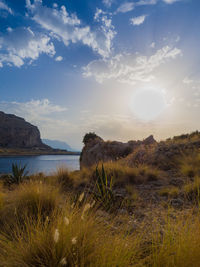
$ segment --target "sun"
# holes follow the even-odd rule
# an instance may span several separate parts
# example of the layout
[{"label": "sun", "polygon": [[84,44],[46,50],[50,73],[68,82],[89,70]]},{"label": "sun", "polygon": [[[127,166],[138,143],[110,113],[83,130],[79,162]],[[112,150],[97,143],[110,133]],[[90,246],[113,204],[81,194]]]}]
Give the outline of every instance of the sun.
[{"label": "sun", "polygon": [[164,110],[166,107],[166,103],[165,94],[160,90],[153,89],[149,88],[151,89],[144,89],[138,90],[134,93],[132,98],[131,100],[130,107],[132,111],[140,120],[147,121],[155,120]]}]

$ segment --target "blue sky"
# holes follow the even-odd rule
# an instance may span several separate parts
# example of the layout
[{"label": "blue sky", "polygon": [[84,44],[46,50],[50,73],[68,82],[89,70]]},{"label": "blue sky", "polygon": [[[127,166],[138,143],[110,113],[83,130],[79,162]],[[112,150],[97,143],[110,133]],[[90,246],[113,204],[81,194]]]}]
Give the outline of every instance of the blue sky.
[{"label": "blue sky", "polygon": [[[200,109],[200,84],[199,69],[200,55],[199,51],[200,37],[200,0],[139,0],[135,1],[101,0],[59,0],[55,1],[45,0],[0,0],[0,109],[8,113],[14,113],[25,118],[39,127],[43,138],[56,139],[66,141],[74,147],[80,149],[82,137],[87,131],[94,131],[106,139],[114,139],[125,141],[132,139],[141,139],[152,133],[158,139],[195,130],[200,128],[198,117]],[[147,103],[151,103],[144,117],[140,116]],[[155,114],[150,114],[155,106]],[[136,101],[140,108],[136,109]]]}]

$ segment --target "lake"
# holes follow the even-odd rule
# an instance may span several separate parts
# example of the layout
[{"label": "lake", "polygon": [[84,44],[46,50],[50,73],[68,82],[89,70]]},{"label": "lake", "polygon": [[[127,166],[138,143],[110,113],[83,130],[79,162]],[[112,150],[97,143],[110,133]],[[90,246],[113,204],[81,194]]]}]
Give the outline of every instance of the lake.
[{"label": "lake", "polygon": [[0,157],[0,174],[5,173],[11,173],[12,171],[12,164],[14,163],[21,164],[23,167],[26,163],[27,165],[27,172],[28,170],[30,175],[31,174],[38,172],[50,173],[56,170],[57,167],[61,166],[65,166],[71,170],[78,170],[80,169],[79,162],[79,155],[41,155],[37,156],[16,156]]}]

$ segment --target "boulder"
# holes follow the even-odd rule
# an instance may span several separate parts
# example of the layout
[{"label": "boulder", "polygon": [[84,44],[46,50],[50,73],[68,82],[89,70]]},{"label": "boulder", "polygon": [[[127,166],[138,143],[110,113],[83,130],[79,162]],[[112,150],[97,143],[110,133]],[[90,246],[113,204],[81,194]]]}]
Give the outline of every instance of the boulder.
[{"label": "boulder", "polygon": [[150,136],[145,139],[144,139],[142,143],[145,145],[152,145],[156,143],[156,141],[153,136],[154,135],[150,135]]},{"label": "boulder", "polygon": [[[95,136],[93,132],[94,138],[91,139],[87,138],[87,142],[84,142],[84,147],[83,147],[80,159],[80,167],[90,167],[98,163],[99,162],[115,161],[122,158],[125,158],[130,154],[137,148],[142,145],[143,146],[148,146],[152,144],[157,143],[156,142],[153,137],[154,136],[149,136],[149,137],[142,141],[133,141],[133,140],[126,143],[121,142],[117,141],[105,141],[100,137],[96,135]],[[87,137],[90,134],[86,134]],[[84,139],[85,141],[85,136]]]}]

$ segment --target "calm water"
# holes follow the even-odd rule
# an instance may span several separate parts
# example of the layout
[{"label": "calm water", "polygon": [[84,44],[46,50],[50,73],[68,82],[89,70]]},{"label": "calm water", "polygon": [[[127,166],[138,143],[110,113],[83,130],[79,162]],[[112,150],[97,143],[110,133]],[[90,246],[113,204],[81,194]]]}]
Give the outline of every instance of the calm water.
[{"label": "calm water", "polygon": [[12,163],[22,164],[20,165],[23,166],[27,163],[27,170],[28,170],[30,174],[38,172],[42,172],[49,173],[56,170],[57,167],[61,166],[65,166],[69,168],[71,170],[79,170],[79,156],[71,155],[42,155],[38,156],[20,156],[4,157],[0,157],[0,173],[11,173],[12,165]]}]

